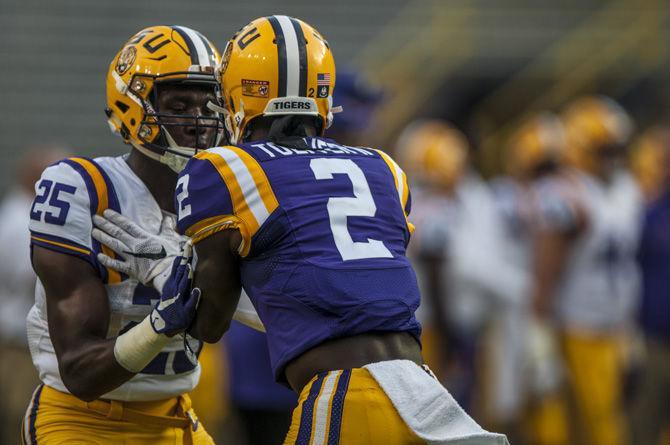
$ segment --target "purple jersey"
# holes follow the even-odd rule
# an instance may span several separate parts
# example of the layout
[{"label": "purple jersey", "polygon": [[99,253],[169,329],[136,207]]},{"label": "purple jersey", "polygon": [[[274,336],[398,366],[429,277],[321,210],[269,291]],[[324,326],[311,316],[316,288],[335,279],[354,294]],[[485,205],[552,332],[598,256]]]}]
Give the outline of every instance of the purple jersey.
[{"label": "purple jersey", "polygon": [[176,207],[179,211],[178,230],[198,241],[221,230],[234,227],[239,229],[243,239],[240,249],[242,283],[266,328],[272,366],[276,380],[283,380],[283,369],[288,362],[325,340],[373,331],[408,331],[418,339],[421,328],[414,315],[420,300],[415,274],[404,253],[413,227],[406,219],[411,204],[405,174],[389,156],[379,150],[344,146],[324,138],[308,138],[305,149],[289,148],[262,141],[243,145],[212,148],[195,156],[180,175],[176,191]]}]

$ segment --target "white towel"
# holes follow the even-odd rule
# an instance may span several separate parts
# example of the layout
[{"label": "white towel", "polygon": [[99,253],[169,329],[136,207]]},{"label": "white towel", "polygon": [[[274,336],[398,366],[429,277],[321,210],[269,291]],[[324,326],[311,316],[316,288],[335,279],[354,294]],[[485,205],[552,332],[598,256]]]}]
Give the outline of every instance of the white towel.
[{"label": "white towel", "polygon": [[429,444],[436,445],[510,445],[505,435],[486,431],[473,420],[458,404],[446,389],[423,369],[410,360],[393,360],[375,363],[364,366],[376,380],[390,399],[403,420],[414,433]]}]

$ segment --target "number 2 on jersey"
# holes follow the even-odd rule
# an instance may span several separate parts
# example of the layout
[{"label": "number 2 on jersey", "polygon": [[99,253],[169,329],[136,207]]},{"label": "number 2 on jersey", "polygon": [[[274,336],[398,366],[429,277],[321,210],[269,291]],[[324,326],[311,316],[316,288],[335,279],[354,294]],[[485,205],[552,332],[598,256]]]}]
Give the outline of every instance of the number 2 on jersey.
[{"label": "number 2 on jersey", "polygon": [[347,226],[347,217],[354,216],[374,217],[377,210],[367,181],[361,168],[349,159],[325,158],[311,159],[310,166],[317,180],[333,179],[333,174],[347,174],[353,186],[354,197],[332,197],[328,199],[327,208],[330,222],[330,226],[337,249],[344,261],[371,258],[392,258],[393,254],[385,246],[382,241],[368,238],[366,242],[357,242],[353,240]]},{"label": "number 2 on jersey", "polygon": [[189,199],[188,192],[188,188],[190,176],[191,175],[187,174],[179,178],[176,187],[176,195],[177,205],[178,219],[180,220],[186,217],[191,215],[191,205],[187,203]]}]

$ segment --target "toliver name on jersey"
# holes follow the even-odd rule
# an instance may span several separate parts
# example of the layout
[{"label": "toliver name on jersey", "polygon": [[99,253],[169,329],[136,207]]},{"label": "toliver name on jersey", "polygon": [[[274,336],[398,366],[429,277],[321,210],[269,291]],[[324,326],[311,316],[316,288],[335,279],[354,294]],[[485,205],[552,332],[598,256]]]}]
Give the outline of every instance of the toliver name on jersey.
[{"label": "toliver name on jersey", "polygon": [[284,147],[271,142],[267,142],[255,144],[249,144],[253,147],[261,149],[273,159],[279,155],[286,156],[313,154],[333,154],[337,155],[346,154],[355,154],[367,156],[375,156],[372,150],[356,147],[345,146],[327,140],[312,138],[307,138],[308,145],[312,149],[296,149]]}]

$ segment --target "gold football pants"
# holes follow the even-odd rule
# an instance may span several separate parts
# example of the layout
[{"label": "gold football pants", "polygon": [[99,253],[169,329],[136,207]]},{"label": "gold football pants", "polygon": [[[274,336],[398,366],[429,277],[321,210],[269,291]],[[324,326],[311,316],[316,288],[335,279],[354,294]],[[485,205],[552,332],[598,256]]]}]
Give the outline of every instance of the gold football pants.
[{"label": "gold football pants", "polygon": [[572,330],[565,333],[563,347],[569,375],[569,382],[579,418],[578,429],[582,430],[588,444],[593,445],[618,445],[626,443],[626,432],[622,404],[622,390],[623,362],[620,336],[615,334],[603,335],[593,335]]},{"label": "gold football pants", "polygon": [[314,377],[301,392],[297,406],[293,413],[292,422],[284,445],[310,445],[314,444],[333,445],[341,444],[352,445],[405,445],[425,443],[413,433],[402,419],[386,394],[366,369],[358,368],[349,370],[340,370],[321,373]]},{"label": "gold football pants", "polygon": [[173,445],[177,444],[192,445],[208,445],[215,443],[199,422],[192,408],[188,395],[151,402],[129,402],[97,400],[92,402],[85,402],[69,394],[58,391],[46,385],[40,385],[35,391],[26,413],[22,428],[22,436],[24,444],[54,445],[59,444],[132,445]]}]

